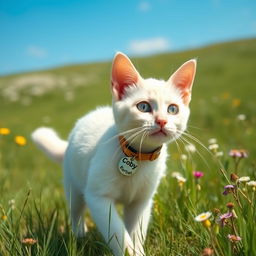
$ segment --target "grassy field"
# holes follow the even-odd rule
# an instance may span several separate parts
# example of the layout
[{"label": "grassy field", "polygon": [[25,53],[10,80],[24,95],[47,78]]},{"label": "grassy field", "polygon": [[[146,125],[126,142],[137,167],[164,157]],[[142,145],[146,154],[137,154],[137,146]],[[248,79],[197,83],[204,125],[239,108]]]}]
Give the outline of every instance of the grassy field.
[{"label": "grassy field", "polygon": [[[198,57],[198,70],[194,85],[191,106],[191,115],[188,131],[193,137],[184,135],[184,140],[170,145],[170,153],[167,176],[163,180],[156,196],[151,222],[145,246],[146,255],[158,256],[180,255],[201,255],[205,248],[211,248],[215,253],[203,255],[256,255],[256,241],[255,184],[230,180],[231,172],[240,177],[249,176],[251,180],[256,180],[256,114],[255,86],[256,74],[256,39],[239,41],[213,45],[208,47],[177,53],[164,54],[145,58],[136,58],[132,60],[142,76],[167,79],[182,63],[191,58]],[[30,140],[30,134],[37,126],[53,126],[63,138],[67,137],[76,120],[88,111],[98,106],[112,103],[109,85],[111,62],[82,65],[77,65],[36,72],[0,77],[0,128],[8,128],[9,130],[0,129],[0,220],[0,255],[111,255],[87,213],[86,218],[90,231],[85,239],[77,241],[70,230],[69,218],[63,192],[61,167],[53,163],[37,150]],[[231,157],[229,153],[231,149],[245,149],[249,157]],[[211,212],[210,218],[201,222],[195,221],[195,217],[204,212]],[[15,136],[24,136],[26,143],[22,147],[22,138],[15,143]],[[223,195],[224,185],[232,185],[227,195]],[[187,147],[188,142],[197,147],[195,152]],[[203,172],[203,177],[195,177],[193,171]],[[210,138],[215,138],[218,142],[210,141],[214,146],[209,147]],[[234,203],[234,208],[230,205],[225,205],[230,202]],[[174,171],[180,174],[173,175]],[[35,239],[30,241],[25,238]]]}]

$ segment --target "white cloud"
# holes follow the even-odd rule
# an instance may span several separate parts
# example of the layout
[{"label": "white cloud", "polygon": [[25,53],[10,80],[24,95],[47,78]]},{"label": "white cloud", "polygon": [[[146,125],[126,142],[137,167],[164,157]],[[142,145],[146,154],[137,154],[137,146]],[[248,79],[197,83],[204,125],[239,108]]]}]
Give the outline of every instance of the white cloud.
[{"label": "white cloud", "polygon": [[36,58],[43,58],[47,56],[47,51],[44,49],[38,46],[32,45],[28,47],[26,52],[27,52],[28,55]]},{"label": "white cloud", "polygon": [[153,38],[141,40],[134,40],[130,42],[129,47],[130,52],[133,54],[141,55],[155,53],[159,52],[163,52],[169,50],[170,46],[170,45],[169,41],[165,38],[161,37],[155,37],[157,38]]},{"label": "white cloud", "polygon": [[151,6],[149,2],[143,1],[144,2],[140,2],[138,6],[138,9],[143,12],[146,12],[150,10],[151,8]]}]

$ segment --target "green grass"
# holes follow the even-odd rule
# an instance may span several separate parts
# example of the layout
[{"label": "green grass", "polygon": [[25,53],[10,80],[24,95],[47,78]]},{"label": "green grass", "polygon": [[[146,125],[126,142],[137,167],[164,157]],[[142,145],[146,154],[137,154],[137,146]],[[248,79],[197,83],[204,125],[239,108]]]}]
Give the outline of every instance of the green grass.
[{"label": "green grass", "polygon": [[[213,137],[217,139],[220,150],[225,154],[218,160],[199,144],[195,142],[198,152],[189,154],[184,150],[183,143],[179,141],[180,151],[174,143],[170,145],[170,155],[167,176],[163,179],[156,196],[151,222],[145,246],[146,255],[200,255],[205,247],[215,248],[215,255],[256,255],[255,204],[255,193],[250,187],[241,185],[242,192],[252,201],[251,205],[242,194],[238,192],[241,208],[231,194],[226,196],[222,195],[225,185],[230,183],[220,171],[221,165],[228,180],[232,172],[237,172],[239,176],[250,176],[251,180],[256,180],[256,135],[255,131],[256,123],[255,111],[256,107],[255,67],[256,61],[256,39],[240,41],[220,44],[188,51],[133,59],[135,65],[143,77],[153,77],[167,79],[182,63],[191,58],[198,57],[198,69],[194,85],[191,106],[191,114],[188,131],[208,148],[208,139]],[[111,104],[111,99],[109,79],[111,66],[111,62],[57,68],[44,71],[0,77],[0,127],[8,127],[11,131],[10,135],[0,137],[0,255],[111,255],[87,213],[86,220],[91,228],[86,239],[76,241],[70,229],[69,218],[63,192],[61,167],[53,163],[37,150],[30,140],[30,135],[34,128],[45,125],[54,127],[63,137],[67,137],[76,120],[88,111],[99,105]],[[237,232],[243,239],[235,245],[229,242],[226,235],[234,233],[229,218],[229,224],[219,228],[219,234],[215,232],[217,226],[214,222],[215,214],[211,218],[212,226],[208,229],[194,220],[194,216],[207,211],[216,212],[215,207],[222,213],[227,212],[226,203],[230,201],[234,203],[238,218],[233,219]],[[20,90],[16,99],[9,99],[4,92],[24,76],[49,76],[55,79],[53,88],[39,96],[33,95],[32,89],[41,84],[33,84]],[[238,170],[235,170],[234,160],[227,154],[231,148],[245,148],[249,153],[249,157],[241,160]],[[25,136],[28,140],[26,146],[20,147],[13,142],[16,135]],[[203,171],[204,175],[199,181],[201,187],[200,191],[192,174],[193,169]],[[180,172],[187,180],[182,187],[172,175],[174,171]],[[37,243],[28,248],[21,241],[28,237],[36,239]],[[185,163],[180,158],[181,152],[189,156]],[[240,113],[246,115],[246,119],[240,122],[237,117]],[[9,203],[13,198],[15,202],[14,207]],[[71,94],[71,100],[67,100]]]}]

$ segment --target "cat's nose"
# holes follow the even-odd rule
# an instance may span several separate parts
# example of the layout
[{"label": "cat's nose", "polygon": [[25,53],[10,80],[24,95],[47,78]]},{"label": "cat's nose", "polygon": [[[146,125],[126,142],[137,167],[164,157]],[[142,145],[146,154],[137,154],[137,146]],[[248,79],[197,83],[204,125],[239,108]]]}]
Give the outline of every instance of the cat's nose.
[{"label": "cat's nose", "polygon": [[163,119],[156,119],[156,124],[157,124],[162,128],[167,124],[167,120]]}]

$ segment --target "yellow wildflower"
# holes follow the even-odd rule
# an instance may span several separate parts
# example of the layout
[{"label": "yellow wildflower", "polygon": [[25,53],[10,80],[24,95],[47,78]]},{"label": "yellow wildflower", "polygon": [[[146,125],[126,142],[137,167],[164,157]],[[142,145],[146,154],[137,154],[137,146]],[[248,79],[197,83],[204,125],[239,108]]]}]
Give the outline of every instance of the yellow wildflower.
[{"label": "yellow wildflower", "polygon": [[230,93],[228,92],[224,92],[221,96],[222,99],[226,100],[226,99],[230,98]]},{"label": "yellow wildflower", "polygon": [[211,212],[207,212],[203,213],[195,217],[195,221],[199,222],[203,222],[201,223],[207,228],[209,228],[211,225],[211,223],[209,219],[211,215]]},{"label": "yellow wildflower", "polygon": [[15,143],[20,146],[25,146],[27,142],[26,138],[22,136],[16,136],[15,139]]},{"label": "yellow wildflower", "polygon": [[235,108],[240,106],[241,104],[241,100],[237,98],[234,98],[232,101],[232,107]]},{"label": "yellow wildflower", "polygon": [[211,223],[209,219],[208,219],[204,221],[202,221],[203,225],[207,228],[211,227]]},{"label": "yellow wildflower", "polygon": [[4,222],[5,221],[7,220],[7,216],[6,215],[2,215],[1,218]]},{"label": "yellow wildflower", "polygon": [[6,135],[10,134],[10,129],[6,128],[0,128],[0,135]]}]

